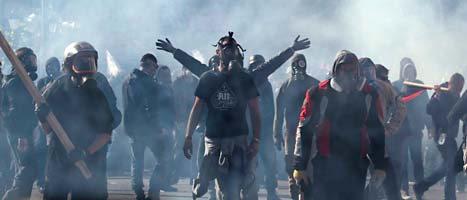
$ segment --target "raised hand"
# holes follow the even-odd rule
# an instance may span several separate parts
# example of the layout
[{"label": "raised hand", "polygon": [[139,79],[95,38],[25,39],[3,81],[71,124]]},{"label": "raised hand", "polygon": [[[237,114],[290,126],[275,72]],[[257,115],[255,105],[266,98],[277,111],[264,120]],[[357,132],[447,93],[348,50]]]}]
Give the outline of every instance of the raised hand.
[{"label": "raised hand", "polygon": [[309,48],[311,43],[308,38],[307,38],[300,40],[300,35],[298,35],[294,41],[292,46],[291,46],[294,51],[297,51]]},{"label": "raised hand", "polygon": [[172,53],[174,53],[176,49],[172,44],[169,39],[165,38],[165,41],[160,39],[157,40],[156,45],[157,49],[160,50],[166,51]]}]

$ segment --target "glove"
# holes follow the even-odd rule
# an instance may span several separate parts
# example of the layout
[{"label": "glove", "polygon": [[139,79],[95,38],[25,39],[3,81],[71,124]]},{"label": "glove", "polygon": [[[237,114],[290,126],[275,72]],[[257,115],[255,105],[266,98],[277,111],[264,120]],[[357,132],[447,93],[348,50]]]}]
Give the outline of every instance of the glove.
[{"label": "glove", "polygon": [[295,51],[297,51],[309,48],[310,47],[310,43],[311,43],[308,38],[307,38],[300,40],[299,41],[300,36],[301,35],[297,36],[293,43],[294,44],[290,47]]},{"label": "glove", "polygon": [[176,48],[171,44],[170,39],[169,41],[166,37],[165,41],[160,39],[157,40],[156,45],[158,50],[161,50],[166,51],[170,53],[174,53],[176,50]]},{"label": "glove", "polygon": [[190,137],[186,137],[185,140],[184,144],[183,149],[184,154],[187,159],[191,159],[192,154],[193,150],[192,138]]},{"label": "glove", "polygon": [[85,160],[86,156],[87,158],[87,152],[85,150],[78,148],[76,148],[74,149],[69,152],[68,153],[68,158],[74,163],[81,160]]},{"label": "glove", "polygon": [[304,186],[308,186],[310,183],[309,184],[309,179],[305,170],[294,170],[293,175],[294,178],[297,184],[300,184],[302,182],[306,185]]},{"label": "glove", "polygon": [[382,187],[380,186],[382,185],[386,175],[385,171],[381,170],[375,169],[371,177],[370,183],[371,183],[372,185],[373,183],[376,188]]},{"label": "glove", "polygon": [[40,122],[43,123],[47,122],[46,121],[46,117],[48,116],[50,112],[50,108],[48,104],[46,103],[36,103],[35,106],[35,111],[34,109],[35,114]]}]

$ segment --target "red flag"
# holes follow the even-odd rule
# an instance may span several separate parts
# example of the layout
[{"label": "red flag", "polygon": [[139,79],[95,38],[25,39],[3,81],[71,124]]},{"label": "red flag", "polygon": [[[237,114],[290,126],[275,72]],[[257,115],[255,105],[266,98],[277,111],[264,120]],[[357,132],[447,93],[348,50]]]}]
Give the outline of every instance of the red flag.
[{"label": "red flag", "polygon": [[414,99],[420,95],[427,90],[424,89],[422,90],[421,90],[417,92],[414,93],[402,98],[403,102],[406,103]]}]

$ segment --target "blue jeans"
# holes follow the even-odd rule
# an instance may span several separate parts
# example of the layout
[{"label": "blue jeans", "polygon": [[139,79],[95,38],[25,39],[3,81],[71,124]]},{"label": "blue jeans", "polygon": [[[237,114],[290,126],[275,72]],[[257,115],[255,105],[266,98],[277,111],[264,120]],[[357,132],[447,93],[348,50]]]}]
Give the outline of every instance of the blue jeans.
[{"label": "blue jeans", "polygon": [[149,193],[159,193],[162,183],[167,180],[168,171],[168,167],[167,167],[170,162],[169,156],[171,147],[169,144],[171,144],[169,135],[157,134],[146,136],[135,136],[130,138],[130,142],[132,150],[132,164],[131,168],[132,178],[132,189],[136,192],[141,191],[144,186],[143,182],[144,160],[144,155],[146,147],[152,152],[157,161],[150,179],[149,188]]}]

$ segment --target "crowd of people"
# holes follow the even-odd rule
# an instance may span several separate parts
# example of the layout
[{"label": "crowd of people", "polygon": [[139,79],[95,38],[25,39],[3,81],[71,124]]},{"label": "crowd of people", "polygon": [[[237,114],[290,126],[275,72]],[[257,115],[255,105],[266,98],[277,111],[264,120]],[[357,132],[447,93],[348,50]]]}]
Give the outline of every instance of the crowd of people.
[{"label": "crowd of people", "polygon": [[[418,78],[415,62],[409,58],[403,58],[400,63],[400,79],[391,83],[388,77],[389,69],[367,57],[360,57],[348,50],[338,51],[328,78],[320,81],[308,74],[306,56],[297,52],[311,47],[308,38],[302,39],[298,36],[291,45],[269,60],[258,54],[251,56],[244,68],[244,49],[230,33],[218,40],[213,56],[204,64],[172,44],[169,39],[159,39],[156,43],[157,49],[171,54],[183,67],[181,76],[172,81],[171,68],[161,64],[154,54],[148,53],[142,56],[139,64],[124,80],[121,87],[123,106],[119,109],[115,93],[106,76],[98,71],[98,51],[88,42],[75,42],[66,47],[62,64],[57,57],[48,58],[45,68],[47,76],[37,81],[37,88],[45,98],[46,102],[34,102],[15,68],[2,79],[0,105],[2,129],[0,144],[2,159],[0,166],[0,185],[4,200],[29,199],[35,182],[46,199],[91,199],[107,199],[107,154],[114,130],[121,124],[131,147],[131,186],[137,200],[161,200],[161,191],[175,191],[182,166],[176,164],[191,158],[192,172],[189,176],[193,189],[193,200],[209,193],[210,199],[234,199],[257,200],[261,183],[266,188],[268,200],[277,200],[278,175],[276,151],[284,150],[284,163],[289,185],[290,197],[294,200],[384,199],[397,200],[410,198],[409,182],[413,173],[415,199],[419,199],[432,186],[444,178],[444,197],[449,200],[456,199],[456,186],[466,181],[461,176],[466,167],[465,138],[466,127],[460,125],[460,120],[467,120],[467,93],[462,94],[465,79],[460,73],[453,74],[447,83],[431,86],[435,93],[429,98],[426,85]],[[425,170],[422,140],[424,132],[438,150],[443,162],[430,171]],[[37,79],[37,57],[32,49],[25,47],[16,50],[16,54],[33,82]],[[290,75],[276,90],[267,78],[291,59]],[[74,145],[74,149],[68,150],[54,131],[49,118],[50,113],[54,114]],[[157,161],[150,177],[148,191],[144,190],[143,176],[146,146]],[[83,160],[91,172],[91,177],[85,177],[74,164]],[[200,132],[203,137],[193,137],[194,132]]]}]

